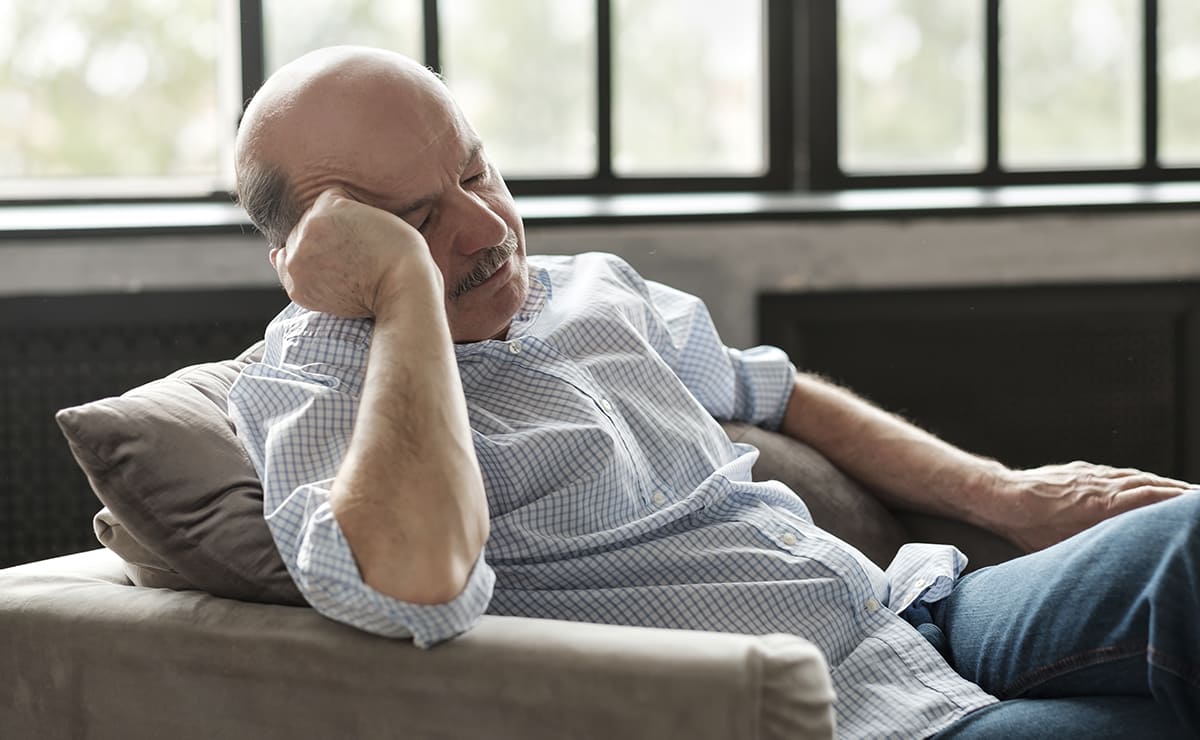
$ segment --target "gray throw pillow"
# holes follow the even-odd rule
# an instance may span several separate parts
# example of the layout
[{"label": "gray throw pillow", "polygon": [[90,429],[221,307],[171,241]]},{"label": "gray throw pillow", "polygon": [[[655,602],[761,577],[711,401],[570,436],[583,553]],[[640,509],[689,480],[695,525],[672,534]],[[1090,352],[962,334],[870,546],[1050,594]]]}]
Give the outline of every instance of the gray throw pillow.
[{"label": "gray throw pillow", "polygon": [[117,522],[126,532],[105,531],[100,540],[134,567],[131,580],[175,588],[186,584],[218,596],[266,603],[305,604],[278,554],[262,514],[262,486],[227,414],[227,392],[248,360],[249,351],[238,359],[192,366],[118,396],[59,411],[55,417],[75,457],[110,516],[96,522],[98,534]]},{"label": "gray throw pillow", "polygon": [[118,555],[123,562],[124,571],[131,582],[139,586],[177,590],[190,590],[196,588],[192,583],[181,576],[169,566],[157,555],[138,542],[115,516],[105,507],[96,514],[93,520],[95,534],[104,547]]}]

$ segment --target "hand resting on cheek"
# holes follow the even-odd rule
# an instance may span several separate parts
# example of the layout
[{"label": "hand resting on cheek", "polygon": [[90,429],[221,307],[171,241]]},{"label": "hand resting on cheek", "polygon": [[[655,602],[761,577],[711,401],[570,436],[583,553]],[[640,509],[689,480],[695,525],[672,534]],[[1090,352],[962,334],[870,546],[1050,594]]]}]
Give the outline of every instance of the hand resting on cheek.
[{"label": "hand resting on cheek", "polygon": [[347,318],[372,317],[402,302],[404,294],[424,295],[432,288],[439,297],[443,292],[443,280],[420,233],[395,215],[355,200],[338,188],[331,188],[321,194],[296,225],[283,247],[270,250],[270,259],[284,288],[295,303],[308,309]]}]

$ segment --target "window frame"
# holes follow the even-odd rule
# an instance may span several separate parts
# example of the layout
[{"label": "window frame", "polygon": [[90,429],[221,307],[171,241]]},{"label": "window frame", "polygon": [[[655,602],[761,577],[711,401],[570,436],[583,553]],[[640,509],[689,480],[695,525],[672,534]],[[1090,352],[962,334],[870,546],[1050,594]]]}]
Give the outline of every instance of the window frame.
[{"label": "window frame", "polygon": [[[595,0],[597,98],[595,107],[597,139],[595,173],[587,177],[505,178],[514,195],[599,195],[625,193],[674,193],[751,190],[787,190],[793,187],[792,149],[794,72],[789,50],[793,24],[793,0],[763,0],[764,46],[764,131],[766,172],[756,176],[641,176],[618,175],[613,171],[612,126],[613,67],[612,0]],[[262,0],[239,0],[242,14],[241,34],[243,103],[248,100],[263,82],[265,70],[264,25]],[[436,72],[441,72],[441,53],[438,0],[422,0],[424,63]]]},{"label": "window frame", "polygon": [[812,190],[846,190],[868,188],[952,187],[956,186],[991,187],[1014,185],[1051,185],[1178,182],[1200,180],[1200,167],[1163,166],[1159,161],[1158,0],[1142,0],[1142,165],[1128,168],[1079,168],[1007,170],[1001,165],[1000,26],[1001,0],[983,0],[985,17],[984,42],[985,69],[984,120],[985,164],[981,170],[970,172],[937,173],[855,174],[844,171],[839,164],[838,0],[807,0],[807,29],[799,29],[797,38],[806,37],[810,51],[808,63],[811,100],[827,101],[827,108],[809,107],[811,171],[809,186]]},{"label": "window frame", "polygon": [[[509,187],[516,196],[597,196],[742,192],[765,192],[797,195],[870,189],[941,188],[992,188],[1002,186],[1100,184],[1146,184],[1200,181],[1200,167],[1163,166],[1159,162],[1158,0],[1143,0],[1142,144],[1143,162],[1139,167],[1106,169],[1004,170],[1000,164],[1000,0],[981,0],[985,10],[985,167],[975,172],[868,174],[847,173],[839,165],[838,0],[759,0],[763,3],[765,172],[756,176],[635,176],[615,174],[612,165],[612,113],[613,75],[612,0],[595,0],[597,38],[596,173],[584,177],[508,178]],[[241,110],[265,80],[265,32],[262,0],[238,0]],[[220,190],[208,193],[5,199],[3,205],[21,206],[120,203],[229,203],[231,192]],[[438,0],[422,0],[424,63],[439,72],[441,66]]]}]

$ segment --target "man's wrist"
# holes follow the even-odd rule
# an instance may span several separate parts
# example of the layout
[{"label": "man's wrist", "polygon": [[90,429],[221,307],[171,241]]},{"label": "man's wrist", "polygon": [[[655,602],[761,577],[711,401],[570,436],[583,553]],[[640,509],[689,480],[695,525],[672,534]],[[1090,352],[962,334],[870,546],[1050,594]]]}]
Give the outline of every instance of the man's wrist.
[{"label": "man's wrist", "polygon": [[979,472],[980,480],[979,489],[983,494],[980,500],[981,504],[976,513],[978,519],[975,524],[1015,542],[1014,535],[1029,525],[1026,520],[1027,510],[1024,501],[1028,492],[1018,472],[996,461],[987,460]]},{"label": "man's wrist", "polygon": [[378,284],[371,308],[373,316],[377,323],[385,323],[403,318],[423,317],[417,321],[428,320],[434,313],[445,323],[444,279],[432,260],[427,258],[428,264],[421,264],[419,259],[393,266]]}]

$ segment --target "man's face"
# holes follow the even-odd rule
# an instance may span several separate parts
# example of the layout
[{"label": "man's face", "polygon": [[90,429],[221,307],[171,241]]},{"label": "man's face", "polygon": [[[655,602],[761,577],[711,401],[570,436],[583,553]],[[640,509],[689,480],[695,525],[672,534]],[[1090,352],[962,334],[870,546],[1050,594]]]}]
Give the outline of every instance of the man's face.
[{"label": "man's face", "polygon": [[307,208],[325,188],[340,186],[355,199],[398,215],[421,232],[445,281],[446,309],[453,341],[468,342],[503,336],[529,290],[523,226],[503,178],[488,159],[480,141],[439,82],[430,75],[400,67],[391,75],[386,67],[356,79],[336,78],[319,83],[334,87],[316,96],[321,103],[303,112],[303,126],[291,127],[290,141],[278,142],[286,152],[285,166],[301,204]]}]

